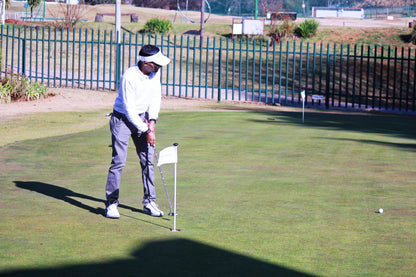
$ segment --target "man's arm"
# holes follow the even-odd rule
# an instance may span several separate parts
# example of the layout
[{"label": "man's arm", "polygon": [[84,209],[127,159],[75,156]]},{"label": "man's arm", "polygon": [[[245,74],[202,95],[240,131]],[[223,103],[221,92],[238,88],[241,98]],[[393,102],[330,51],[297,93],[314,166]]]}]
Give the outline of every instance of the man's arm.
[{"label": "man's arm", "polygon": [[122,88],[123,106],[124,111],[127,118],[140,132],[146,132],[148,129],[148,125],[143,122],[139,116],[137,111],[136,104],[138,100],[135,92],[136,88],[132,79],[130,78],[134,78],[134,74],[132,77],[130,71],[129,74],[125,74],[121,83]]},{"label": "man's arm", "polygon": [[161,90],[160,75],[160,71],[158,71],[152,81],[152,98],[149,107],[148,111],[149,115],[149,120],[156,120],[158,119],[158,115],[160,111],[161,101],[161,95],[162,91]]},{"label": "man's arm", "polygon": [[158,119],[158,115],[160,111],[161,99],[161,91],[160,76],[160,72],[158,72],[154,78],[155,82],[152,84],[154,85],[152,95],[152,99],[149,108],[149,122],[148,126],[150,131],[147,136],[147,140],[150,145],[154,146],[155,144],[155,128],[156,120]]}]

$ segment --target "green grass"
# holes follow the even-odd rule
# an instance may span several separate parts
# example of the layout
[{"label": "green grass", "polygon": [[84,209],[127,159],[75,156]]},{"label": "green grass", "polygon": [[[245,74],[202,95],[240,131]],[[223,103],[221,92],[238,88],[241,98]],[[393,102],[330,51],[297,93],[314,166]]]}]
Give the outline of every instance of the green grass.
[{"label": "green grass", "polygon": [[[138,212],[142,189],[138,174],[137,158],[131,146],[121,185],[121,220],[104,219],[104,187],[111,154],[108,126],[88,131],[15,142],[0,148],[0,183],[2,187],[0,231],[0,277],[10,271],[26,276],[57,276],[61,275],[82,276],[100,275],[141,276],[149,273],[155,276],[298,276],[412,276],[416,269],[414,261],[416,226],[414,207],[416,170],[416,120],[415,116],[318,112],[306,112],[304,125],[299,110],[287,111],[276,109],[268,111],[256,106],[252,107],[213,105],[226,111],[180,112],[163,112],[158,121],[158,150],[177,142],[179,154],[178,171],[178,208],[177,227],[182,231],[175,233],[168,231],[173,225],[172,217],[154,218]],[[157,174],[158,203],[165,212],[169,211],[161,180]],[[163,171],[172,197],[173,165],[165,165]],[[51,119],[34,123],[39,128],[49,128]],[[374,213],[380,206],[385,210],[384,214]]]},{"label": "green grass", "polygon": [[23,116],[19,115],[3,118],[0,119],[0,131],[2,135],[0,137],[0,147],[12,142],[39,138],[69,134],[97,128],[108,124],[108,120],[104,120],[104,117],[111,107],[108,109],[104,109],[97,111],[87,112],[59,112],[51,114],[47,113],[37,113]]}]

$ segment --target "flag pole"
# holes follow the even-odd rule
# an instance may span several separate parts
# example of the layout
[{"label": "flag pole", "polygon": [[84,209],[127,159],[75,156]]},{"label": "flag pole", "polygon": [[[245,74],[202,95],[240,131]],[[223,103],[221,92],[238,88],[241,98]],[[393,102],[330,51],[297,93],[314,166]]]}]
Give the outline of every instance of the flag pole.
[{"label": "flag pole", "polygon": [[[176,229],[176,215],[177,217],[176,208],[176,187],[177,181],[176,183],[177,177],[177,163],[174,163],[174,213],[174,224],[173,229],[170,230],[173,232],[177,232],[181,230]],[[176,143],[175,143],[172,145],[176,147],[179,145]]]},{"label": "flag pole", "polygon": [[305,96],[305,91],[304,89],[301,93],[302,103],[302,123],[304,123],[304,114],[305,104],[305,100],[306,94]]}]

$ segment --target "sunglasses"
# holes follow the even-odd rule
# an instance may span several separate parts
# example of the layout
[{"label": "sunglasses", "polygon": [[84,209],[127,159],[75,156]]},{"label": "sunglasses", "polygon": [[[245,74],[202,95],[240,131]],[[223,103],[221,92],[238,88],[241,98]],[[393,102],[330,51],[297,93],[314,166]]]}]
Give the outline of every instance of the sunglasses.
[{"label": "sunglasses", "polygon": [[148,64],[151,64],[154,69],[157,70],[161,68],[162,66],[159,65],[153,62],[148,62]]}]

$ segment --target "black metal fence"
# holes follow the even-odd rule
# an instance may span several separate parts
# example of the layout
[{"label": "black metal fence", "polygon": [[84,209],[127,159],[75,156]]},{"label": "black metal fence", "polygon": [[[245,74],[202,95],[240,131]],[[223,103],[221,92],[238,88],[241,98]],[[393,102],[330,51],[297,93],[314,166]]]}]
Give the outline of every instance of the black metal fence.
[{"label": "black metal fence", "polygon": [[0,31],[0,38],[2,59],[1,74],[17,73],[27,75],[32,81],[41,82],[51,87],[68,87],[72,88],[114,90],[118,88],[120,74],[131,65],[135,64],[140,47],[145,44],[154,44],[160,47],[173,61],[162,72],[163,93],[172,96],[207,99],[263,102],[268,104],[299,105],[301,101],[301,92],[306,91],[306,106],[313,106],[394,111],[416,111],[416,82],[415,78],[416,64],[416,50],[411,48],[382,46],[353,45],[295,42],[285,42],[274,44],[270,41],[243,38],[218,38],[207,37],[201,41],[200,36],[171,36],[123,33],[119,44],[115,43],[115,33],[111,32],[86,29],[62,30],[46,27],[2,27]]}]

